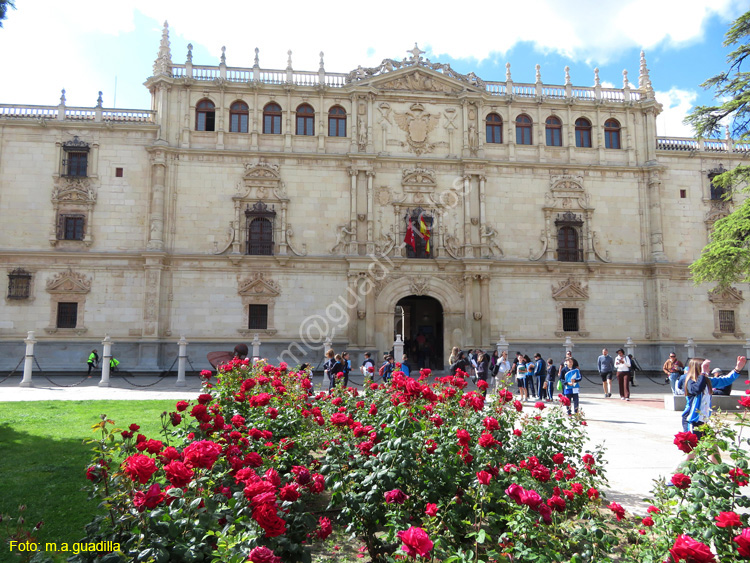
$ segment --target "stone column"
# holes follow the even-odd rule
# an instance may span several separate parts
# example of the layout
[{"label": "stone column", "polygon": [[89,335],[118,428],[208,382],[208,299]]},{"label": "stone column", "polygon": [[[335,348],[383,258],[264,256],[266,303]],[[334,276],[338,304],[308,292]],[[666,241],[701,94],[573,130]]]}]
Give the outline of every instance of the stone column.
[{"label": "stone column", "polygon": [[161,151],[154,151],[151,156],[151,200],[149,241],[148,239],[147,250],[156,251],[160,251],[164,249],[164,221],[165,199],[166,159],[165,153]]},{"label": "stone column", "polygon": [[666,262],[667,258],[664,252],[663,235],[662,217],[660,201],[660,194],[661,182],[658,170],[652,170],[648,176],[648,186],[647,190],[649,210],[649,228],[651,252],[651,257],[654,262]]},{"label": "stone column", "polygon": [[102,357],[102,374],[101,379],[98,385],[100,387],[110,387],[110,362],[112,358],[111,345],[112,343],[109,335],[106,335],[102,343],[103,348]]},{"label": "stone column", "polygon": [[374,222],[373,218],[374,212],[374,191],[373,187],[375,172],[369,169],[366,173],[367,177],[367,247],[366,251],[368,255],[373,255],[375,250],[374,245]]},{"label": "stone column", "polygon": [[178,365],[177,380],[175,385],[178,387],[185,387],[186,385],[185,375],[187,354],[186,349],[188,343],[182,334],[178,343]]},{"label": "stone column", "polygon": [[634,355],[635,347],[636,349],[637,345],[633,343],[632,338],[628,336],[625,346],[626,355]]},{"label": "stone column", "polygon": [[486,274],[479,275],[480,289],[480,311],[482,315],[480,322],[481,337],[480,341],[483,349],[491,342],[490,337],[490,329],[491,317],[490,313],[491,309],[490,298],[490,277]]},{"label": "stone column", "polygon": [[357,249],[357,186],[359,170],[353,167],[349,168],[350,180],[350,219],[349,230],[353,232],[350,236],[350,243],[346,250],[346,254],[357,253],[355,249],[353,253],[352,248]]},{"label": "stone column", "polygon": [[37,341],[34,336],[34,331],[28,331],[27,337],[24,341],[26,345],[26,350],[25,354],[23,378],[19,386],[22,387],[33,387],[32,376],[34,357],[34,347]]},{"label": "stone column", "polygon": [[470,204],[471,184],[471,176],[466,174],[463,178],[463,184],[464,188],[463,193],[464,219],[464,258],[474,258],[473,248],[471,245],[471,208]]},{"label": "stone column", "polygon": [[252,358],[260,358],[260,350],[261,342],[259,338],[259,336],[256,332],[254,335],[253,341],[251,342],[252,348]]},{"label": "stone column", "polygon": [[565,352],[571,352],[571,356],[572,355],[575,345],[572,341],[570,336],[566,336],[565,339],[564,343],[561,345],[565,348]]}]

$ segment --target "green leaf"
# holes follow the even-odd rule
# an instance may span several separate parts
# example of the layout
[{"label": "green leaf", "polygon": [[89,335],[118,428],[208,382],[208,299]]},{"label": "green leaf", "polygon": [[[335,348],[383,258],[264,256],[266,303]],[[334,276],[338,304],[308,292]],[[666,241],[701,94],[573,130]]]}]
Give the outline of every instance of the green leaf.
[{"label": "green leaf", "polygon": [[486,538],[486,531],[483,529],[481,529],[478,534],[476,540],[477,543],[482,544],[485,542]]}]

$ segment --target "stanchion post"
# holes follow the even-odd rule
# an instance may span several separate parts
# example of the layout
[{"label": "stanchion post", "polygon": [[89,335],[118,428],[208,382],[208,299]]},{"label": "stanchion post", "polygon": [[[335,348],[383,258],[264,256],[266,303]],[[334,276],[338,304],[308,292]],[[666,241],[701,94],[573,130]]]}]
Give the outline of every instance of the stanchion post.
[{"label": "stanchion post", "polygon": [[34,337],[34,331],[28,331],[27,337],[24,341],[26,345],[23,379],[20,384],[20,387],[33,387],[32,375],[34,356],[34,346],[37,341]]},{"label": "stanchion post", "polygon": [[175,385],[178,387],[185,387],[186,385],[185,375],[187,354],[186,349],[188,343],[182,334],[178,343],[179,350],[178,355],[178,365],[177,380]]},{"label": "stanchion post", "polygon": [[397,333],[396,338],[393,344],[394,356],[394,363],[399,363],[402,361],[403,357],[404,343],[401,339],[401,335]]},{"label": "stanchion post", "polygon": [[696,353],[695,350],[695,343],[693,339],[694,338],[689,337],[686,344],[683,346],[687,348],[688,359],[689,358],[694,358]]},{"label": "stanchion post", "polygon": [[508,352],[509,348],[509,343],[505,340],[505,336],[501,334],[499,339],[496,345],[496,349],[497,349],[499,355],[502,355],[502,352]]},{"label": "stanchion post", "polygon": [[251,341],[252,349],[252,358],[260,358],[260,348],[261,342],[258,335],[257,332],[254,336],[252,343]]},{"label": "stanchion post", "polygon": [[572,341],[570,336],[567,336],[562,346],[565,348],[565,353],[570,352],[572,356],[574,346],[576,345],[572,342]]},{"label": "stanchion post", "polygon": [[98,384],[99,387],[110,387],[110,362],[112,358],[111,346],[112,344],[111,340],[108,334],[105,334],[105,338],[101,343],[103,347],[102,366],[102,374],[100,382]]}]

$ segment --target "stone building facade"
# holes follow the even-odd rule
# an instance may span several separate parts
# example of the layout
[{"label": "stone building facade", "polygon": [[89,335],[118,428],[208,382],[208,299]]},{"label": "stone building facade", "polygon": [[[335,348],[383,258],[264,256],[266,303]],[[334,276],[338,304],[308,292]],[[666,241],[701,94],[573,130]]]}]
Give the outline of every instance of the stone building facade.
[{"label": "stone building facade", "polygon": [[205,352],[260,338],[263,356],[317,364],[324,339],[358,354],[390,350],[395,332],[403,332],[424,364],[440,367],[453,345],[491,349],[502,335],[514,349],[561,358],[563,338],[570,336],[582,361],[593,362],[603,346],[620,347],[630,336],[645,367],[658,367],[672,349],[684,356],[685,339],[694,338],[700,355],[735,354],[745,349],[744,298],[738,287],[718,295],[711,287],[693,285],[688,268],[706,243],[713,223],[733,208],[711,184],[711,176],[738,163],[749,149],[730,140],[657,138],[655,120],[660,111],[643,55],[636,86],[623,72],[623,88],[602,88],[597,70],[594,87],[573,87],[567,71],[564,85],[546,85],[538,70],[535,84],[515,84],[508,64],[505,82],[489,82],[424,58],[416,45],[405,58],[339,74],[326,71],[322,54],[318,71],[294,71],[290,52],[286,70],[262,70],[257,51],[253,68],[228,67],[224,52],[218,66],[193,65],[190,47],[184,64],[173,61],[166,23],[158,55],[146,84],[153,96],[150,110],[118,110],[66,107],[64,93],[58,107],[0,105],[0,265],[9,286],[0,306],[0,369],[11,369],[21,357],[26,330],[37,331],[40,362],[62,369],[78,369],[107,332],[115,343],[114,352],[126,368],[137,371],[169,368],[180,335],[187,335],[195,366],[205,366]]}]

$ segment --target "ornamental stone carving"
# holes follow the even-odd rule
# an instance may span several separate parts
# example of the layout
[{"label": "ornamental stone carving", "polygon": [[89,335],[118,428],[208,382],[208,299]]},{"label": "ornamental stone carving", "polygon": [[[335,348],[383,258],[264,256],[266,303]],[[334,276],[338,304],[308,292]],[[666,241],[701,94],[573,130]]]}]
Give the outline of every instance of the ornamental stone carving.
[{"label": "ornamental stone carving", "polygon": [[251,275],[239,283],[238,294],[244,297],[254,297],[254,302],[261,302],[255,300],[261,298],[270,299],[274,299],[280,295],[281,291],[279,284],[272,279],[260,271]]},{"label": "ornamental stone carving", "polygon": [[438,126],[440,119],[440,114],[432,114],[426,111],[423,105],[419,103],[411,104],[410,111],[402,113],[394,112],[394,117],[400,129],[406,132],[406,143],[401,143],[403,147],[407,147],[413,152],[418,155],[433,151],[435,145],[429,142],[428,135]]},{"label": "ornamental stone carving", "polygon": [[91,286],[91,279],[82,274],[73,271],[69,269],[66,271],[58,274],[47,281],[46,288],[47,292],[52,293],[83,294],[89,293]]},{"label": "ornamental stone carving", "polygon": [[570,277],[566,278],[568,279],[552,285],[552,298],[558,301],[584,301],[589,299],[588,287],[581,282]]}]

